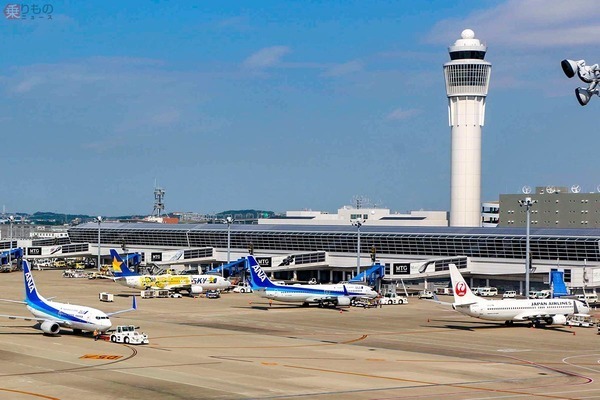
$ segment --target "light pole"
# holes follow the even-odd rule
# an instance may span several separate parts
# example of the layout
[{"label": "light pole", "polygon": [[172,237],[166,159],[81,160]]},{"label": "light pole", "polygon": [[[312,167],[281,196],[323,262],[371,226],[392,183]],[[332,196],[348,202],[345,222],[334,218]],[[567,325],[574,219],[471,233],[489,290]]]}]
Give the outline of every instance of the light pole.
[{"label": "light pole", "polygon": [[353,221],[352,220],[352,225],[357,227],[357,271],[356,275],[357,277],[360,273],[360,248],[361,250],[360,243],[360,229],[363,224],[364,224],[364,220],[363,220],[359,218]]},{"label": "light pole", "polygon": [[12,248],[13,228],[13,224],[15,220],[15,217],[11,215],[9,218],[10,227],[9,232],[9,249],[8,262],[9,268],[12,268]]},{"label": "light pole", "polygon": [[101,215],[95,218],[95,219],[98,225],[98,232],[97,243],[98,247],[97,260],[97,267],[99,273],[101,269],[101,259],[100,240],[100,230],[102,219]]},{"label": "light pole", "polygon": [[[230,256],[231,236],[231,225],[233,222],[233,218],[229,216],[227,218],[226,216],[226,221],[228,229],[227,234],[227,264],[231,263],[230,262]],[[222,267],[221,269],[221,273],[223,277],[224,276],[224,272]]]},{"label": "light pole", "polygon": [[523,200],[519,200],[519,205],[522,207],[526,207],[526,257],[525,276],[526,284],[525,291],[526,299],[529,299],[530,279],[529,275],[530,273],[530,214],[531,208],[533,204],[537,203],[537,200],[532,200],[531,197],[527,197]]}]

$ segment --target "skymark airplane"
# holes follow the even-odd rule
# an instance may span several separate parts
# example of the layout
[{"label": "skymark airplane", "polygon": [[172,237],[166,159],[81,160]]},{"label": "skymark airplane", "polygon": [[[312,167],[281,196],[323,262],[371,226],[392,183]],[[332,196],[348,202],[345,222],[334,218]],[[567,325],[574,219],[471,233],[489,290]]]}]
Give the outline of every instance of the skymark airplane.
[{"label": "skymark airplane", "polygon": [[590,308],[580,301],[571,299],[517,299],[489,300],[481,298],[473,294],[462,275],[454,264],[449,265],[454,297],[453,308],[463,314],[480,319],[495,321],[505,321],[505,325],[511,325],[516,321],[528,321],[537,328],[543,323],[548,325],[557,324],[566,324],[566,316],[577,313],[588,313]]},{"label": "skymark airplane", "polygon": [[190,295],[199,294],[207,290],[223,290],[228,288],[232,285],[229,281],[220,276],[212,275],[174,275],[170,274],[154,275],[141,275],[130,270],[116,251],[111,248],[112,266],[115,281],[120,284],[128,287],[142,290],[151,289],[165,289],[177,292],[181,290],[188,291]]},{"label": "skymark airplane", "polygon": [[105,313],[97,309],[89,307],[51,301],[45,298],[37,291],[33,276],[27,261],[23,259],[22,263],[24,278],[25,292],[26,296],[25,301],[7,300],[3,299],[3,301],[25,304],[34,317],[30,317],[6,315],[0,315],[0,317],[5,317],[11,319],[21,319],[29,321],[36,321],[40,323],[40,329],[46,334],[57,335],[60,331],[61,327],[71,328],[75,334],[84,331],[95,331],[104,332],[111,328],[112,324],[109,318],[109,316],[137,309],[135,296],[133,302],[132,308],[110,313]]},{"label": "skymark airplane", "polygon": [[349,306],[352,299],[363,297],[375,298],[378,294],[368,286],[355,284],[327,284],[305,285],[293,284],[295,285],[279,285],[271,282],[254,257],[255,256],[247,256],[249,270],[251,275],[251,285],[253,290],[262,297],[283,302],[301,302],[303,306],[307,306],[311,303],[316,303],[321,307],[325,305],[344,306]]}]

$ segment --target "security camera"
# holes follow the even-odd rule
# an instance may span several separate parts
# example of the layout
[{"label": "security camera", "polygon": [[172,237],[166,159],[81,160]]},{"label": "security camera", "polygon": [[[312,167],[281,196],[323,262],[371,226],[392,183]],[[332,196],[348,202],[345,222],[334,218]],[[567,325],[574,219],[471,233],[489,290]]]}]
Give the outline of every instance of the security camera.
[{"label": "security camera", "polygon": [[600,67],[597,63],[589,67],[584,60],[575,61],[567,59],[561,61],[561,66],[565,74],[568,78],[572,78],[576,73],[582,81],[589,84],[587,88],[580,87],[575,89],[576,98],[581,105],[584,106],[590,101],[592,95],[596,94],[600,97],[600,93],[597,86],[600,81]]}]

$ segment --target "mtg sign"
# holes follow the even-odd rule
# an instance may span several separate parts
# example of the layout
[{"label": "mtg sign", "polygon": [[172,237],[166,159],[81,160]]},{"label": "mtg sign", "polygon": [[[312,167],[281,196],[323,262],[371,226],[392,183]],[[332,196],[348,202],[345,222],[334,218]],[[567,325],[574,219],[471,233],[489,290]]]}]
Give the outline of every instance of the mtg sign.
[{"label": "mtg sign", "polygon": [[410,263],[394,263],[393,266],[393,273],[396,275],[406,275],[410,274]]},{"label": "mtg sign", "polygon": [[32,256],[38,256],[42,254],[42,248],[40,247],[28,247],[27,250],[27,255]]},{"label": "mtg sign", "polygon": [[270,257],[255,257],[256,260],[260,267],[271,267],[272,265],[272,258]]}]

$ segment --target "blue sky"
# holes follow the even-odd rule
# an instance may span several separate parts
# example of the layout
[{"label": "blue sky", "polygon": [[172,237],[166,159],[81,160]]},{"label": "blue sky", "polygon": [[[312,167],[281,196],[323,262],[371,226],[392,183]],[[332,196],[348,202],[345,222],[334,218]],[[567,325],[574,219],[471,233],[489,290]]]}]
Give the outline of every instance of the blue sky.
[{"label": "blue sky", "polygon": [[84,2],[47,0],[53,7],[52,19],[9,21],[0,14],[0,112],[3,183],[0,202],[8,212],[48,211],[97,215],[150,214],[155,182],[166,190],[166,211],[213,213],[228,209],[255,208],[278,211],[306,209],[333,211],[360,195],[394,211],[450,209],[450,132],[442,67],[448,60],[447,48],[469,27],[488,47],[487,58],[493,65],[482,144],[482,201],[498,199],[500,193],[518,193],[522,186],[579,185],[588,192],[600,185],[598,121],[600,98],[581,108],[574,98],[573,90],[583,82],[565,77],[559,65],[563,58],[584,59],[591,64],[600,62],[600,10],[594,1],[331,1]]}]

